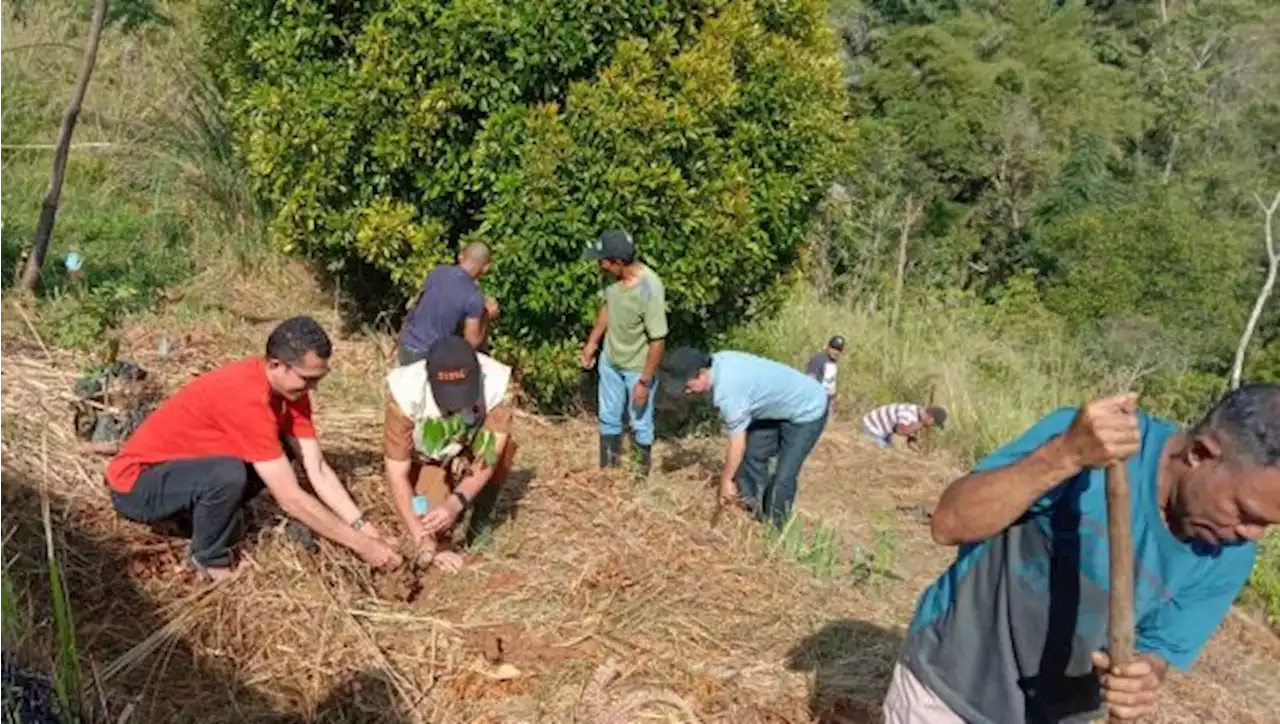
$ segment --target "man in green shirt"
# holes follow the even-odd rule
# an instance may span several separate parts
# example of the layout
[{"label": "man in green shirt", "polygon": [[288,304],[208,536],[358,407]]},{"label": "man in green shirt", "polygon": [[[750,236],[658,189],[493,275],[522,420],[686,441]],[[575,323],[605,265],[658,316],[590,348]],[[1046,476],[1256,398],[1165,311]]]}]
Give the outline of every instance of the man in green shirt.
[{"label": "man in green shirt", "polygon": [[599,378],[600,467],[617,467],[621,456],[623,418],[629,403],[631,425],[640,477],[647,477],[651,464],[651,448],[654,437],[654,396],[657,384],[654,375],[663,353],[667,327],[664,286],[658,275],[637,260],[635,244],[630,234],[620,230],[606,230],[584,254],[584,258],[598,261],[600,268],[617,280],[604,291],[604,301],[580,357],[584,370],[592,367],[602,339],[605,343],[597,365]]}]

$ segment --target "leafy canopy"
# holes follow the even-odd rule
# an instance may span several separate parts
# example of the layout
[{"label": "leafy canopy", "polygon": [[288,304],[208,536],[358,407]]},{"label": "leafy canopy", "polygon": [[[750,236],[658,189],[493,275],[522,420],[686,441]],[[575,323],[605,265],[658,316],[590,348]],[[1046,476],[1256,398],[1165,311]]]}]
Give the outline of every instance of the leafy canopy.
[{"label": "leafy canopy", "polygon": [[318,259],[333,269],[372,267],[395,285],[399,299],[415,291],[431,266],[451,258],[461,243],[482,239],[497,252],[487,288],[504,304],[495,339],[498,353],[515,362],[537,401],[561,402],[578,378],[571,352],[587,329],[601,280],[593,266],[578,261],[582,248],[605,227],[629,228],[645,259],[665,278],[674,335],[700,341],[739,322],[794,264],[812,208],[830,183],[845,138],[844,91],[824,2],[784,0],[627,3],[393,0],[362,2],[232,0],[211,9],[209,18],[220,75],[255,188],[274,208],[270,234],[284,248]]}]

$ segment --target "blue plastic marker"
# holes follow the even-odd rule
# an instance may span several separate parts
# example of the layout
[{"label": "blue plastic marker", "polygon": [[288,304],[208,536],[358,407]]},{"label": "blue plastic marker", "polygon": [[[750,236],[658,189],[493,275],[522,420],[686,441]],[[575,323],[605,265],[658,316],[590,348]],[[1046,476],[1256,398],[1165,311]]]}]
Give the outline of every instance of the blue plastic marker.
[{"label": "blue plastic marker", "polygon": [[74,272],[79,271],[82,265],[82,258],[76,251],[70,251],[65,258],[65,268],[70,272]]},{"label": "blue plastic marker", "polygon": [[413,497],[412,502],[415,515],[420,517],[426,515],[430,507],[428,500],[425,496],[417,495]]}]

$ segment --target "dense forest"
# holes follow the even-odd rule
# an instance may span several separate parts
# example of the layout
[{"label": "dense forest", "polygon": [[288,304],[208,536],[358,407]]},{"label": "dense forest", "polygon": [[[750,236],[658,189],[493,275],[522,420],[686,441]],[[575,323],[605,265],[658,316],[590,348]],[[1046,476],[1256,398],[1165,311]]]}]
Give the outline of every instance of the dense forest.
[{"label": "dense forest", "polygon": [[[767,308],[799,260],[823,293],[886,309],[903,296],[944,306],[1014,300],[1016,324],[1031,335],[1066,336],[1147,387],[1166,410],[1184,417],[1221,389],[1266,266],[1260,203],[1280,188],[1280,14],[1264,0],[1212,2],[908,2],[700,2],[603,9],[590,3],[396,2],[277,4],[238,0],[213,9],[216,64],[255,186],[273,207],[272,238],[338,269],[384,276],[409,296],[427,267],[470,238],[488,240],[500,253],[492,284],[513,312],[501,325],[504,351],[525,365],[535,397],[553,403],[573,381],[571,329],[589,320],[594,271],[571,263],[584,240],[601,226],[626,225],[668,279],[677,332],[704,343]],[[1271,304],[1261,326],[1249,373],[1274,376],[1280,368],[1280,320]]]},{"label": "dense forest", "polygon": [[[1099,354],[1167,392],[1165,401],[1184,417],[1220,388],[1267,266],[1262,209],[1280,189],[1280,10],[1271,2],[953,2],[888,1],[838,4],[832,16],[841,38],[851,119],[858,132],[852,161],[824,210],[820,273],[826,285],[884,301],[896,279],[899,245],[905,241],[905,279],[918,289],[958,289],[987,302],[1012,295],[1039,303],[1048,315],[1029,314],[1020,322],[1099,344]],[[1251,375],[1275,379],[1280,371],[1280,317],[1270,304],[1251,355]]]}]

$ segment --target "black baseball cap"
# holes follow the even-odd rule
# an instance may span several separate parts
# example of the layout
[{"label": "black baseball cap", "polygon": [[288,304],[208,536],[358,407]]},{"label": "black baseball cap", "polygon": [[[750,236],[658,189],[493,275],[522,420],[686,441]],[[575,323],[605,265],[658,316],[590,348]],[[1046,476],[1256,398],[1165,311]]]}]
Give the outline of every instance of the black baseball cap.
[{"label": "black baseball cap", "polygon": [[927,411],[934,420],[935,425],[941,429],[945,429],[947,420],[949,416],[946,408],[939,406],[934,406],[927,408]]},{"label": "black baseball cap", "polygon": [[837,335],[832,337],[828,343],[828,347],[839,351],[843,351],[845,346],[845,341],[844,337],[840,335]]},{"label": "black baseball cap", "polygon": [[695,376],[703,369],[711,367],[712,363],[711,356],[699,350],[687,347],[682,347],[665,354],[657,370],[662,377],[662,384],[670,394],[683,394],[686,383]]},{"label": "black baseball cap", "polygon": [[629,263],[635,260],[635,242],[629,233],[618,229],[610,229],[603,232],[597,240],[583,252],[582,258],[589,260],[611,260]]},{"label": "black baseball cap", "polygon": [[464,417],[473,412],[483,396],[483,389],[480,366],[476,352],[466,340],[457,336],[446,336],[431,345],[426,358],[426,366],[431,393],[437,406],[444,415],[463,413]]}]

